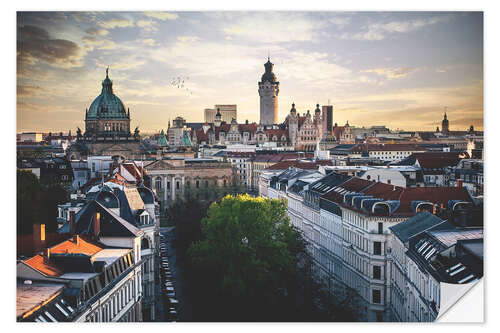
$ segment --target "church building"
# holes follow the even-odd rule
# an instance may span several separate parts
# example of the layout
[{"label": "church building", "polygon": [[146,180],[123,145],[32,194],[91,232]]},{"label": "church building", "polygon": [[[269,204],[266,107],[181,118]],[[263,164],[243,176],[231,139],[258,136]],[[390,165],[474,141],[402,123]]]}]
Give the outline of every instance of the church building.
[{"label": "church building", "polygon": [[101,93],[94,99],[89,108],[85,110],[85,131],[83,135],[79,127],[77,131],[77,141],[69,147],[67,154],[72,159],[78,159],[88,156],[97,155],[120,156],[126,159],[130,159],[141,156],[140,138],[138,126],[131,134],[130,125],[130,111],[121,100],[113,91],[113,83],[109,77],[109,69],[106,69],[106,76],[102,83]]}]

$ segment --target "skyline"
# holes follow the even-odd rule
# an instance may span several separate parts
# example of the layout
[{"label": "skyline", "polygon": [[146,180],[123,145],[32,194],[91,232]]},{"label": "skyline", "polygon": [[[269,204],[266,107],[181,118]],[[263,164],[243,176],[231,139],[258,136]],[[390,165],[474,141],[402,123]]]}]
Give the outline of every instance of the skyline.
[{"label": "skyline", "polygon": [[[294,101],[299,112],[313,111],[316,104],[325,105],[330,101],[334,106],[334,122],[343,125],[346,121],[355,126],[385,125],[392,129],[433,130],[439,126],[446,106],[451,130],[464,130],[472,124],[478,130],[483,130],[483,14],[479,12],[251,12],[71,12],[19,12],[17,26],[17,131],[55,131],[82,128],[86,109],[99,94],[106,67],[110,66],[110,75],[115,93],[131,109],[132,127],[139,126],[142,132],[154,132],[167,128],[168,120],[182,115],[189,122],[203,122],[203,109],[212,108],[214,104],[238,104],[238,122],[259,122],[259,101],[257,83],[264,72],[264,64],[269,53],[280,85],[279,104],[279,121],[283,122]],[[173,77],[185,78],[185,90],[171,84]]]}]

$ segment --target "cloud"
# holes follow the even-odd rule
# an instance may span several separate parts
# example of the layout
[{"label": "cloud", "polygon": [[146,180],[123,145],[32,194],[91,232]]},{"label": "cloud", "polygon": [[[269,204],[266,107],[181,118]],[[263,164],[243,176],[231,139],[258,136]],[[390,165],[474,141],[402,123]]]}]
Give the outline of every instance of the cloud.
[{"label": "cloud", "polygon": [[143,14],[148,17],[152,17],[163,21],[168,20],[174,20],[178,18],[180,16],[179,15],[175,13],[163,12],[158,11],[155,11],[151,12],[144,12]]},{"label": "cloud", "polygon": [[427,26],[449,21],[452,16],[439,16],[435,17],[403,21],[395,21],[384,23],[376,23],[365,26],[363,31],[355,33],[344,33],[338,36],[340,39],[357,40],[370,40],[372,41],[385,39],[389,34],[413,32],[421,29]]},{"label": "cloud", "polygon": [[38,86],[24,85],[18,84],[17,87],[17,98],[30,97],[35,97],[39,96],[44,92],[46,92],[46,90]]},{"label": "cloud", "polygon": [[178,41],[183,42],[194,42],[199,40],[199,37],[195,36],[178,36],[177,39]]},{"label": "cloud", "polygon": [[157,44],[155,40],[150,38],[146,39],[142,39],[142,43],[150,46],[156,46]]},{"label": "cloud", "polygon": [[279,75],[284,80],[301,82],[299,83],[311,85],[317,87],[323,87],[328,86],[328,88],[352,80],[351,70],[336,64],[330,60],[327,53],[297,51],[293,51],[286,55],[283,64],[279,65]]},{"label": "cloud", "polygon": [[86,32],[91,35],[98,36],[104,36],[109,34],[109,31],[105,29],[94,27],[92,27],[88,29],[87,28]]},{"label": "cloud", "polygon": [[321,29],[325,27],[325,22],[312,20],[302,13],[298,13],[288,12],[289,13],[277,12],[268,13],[262,12],[256,13],[249,13],[241,14],[229,13],[225,16],[234,23],[224,23],[221,27],[222,32],[228,37],[260,42],[261,43],[270,43],[300,41],[303,42],[317,40]]},{"label": "cloud", "polygon": [[137,26],[141,28],[145,31],[151,32],[152,31],[158,31],[157,23],[155,21],[151,20],[138,20],[136,23]]},{"label": "cloud", "polygon": [[391,79],[401,78],[405,77],[416,70],[415,68],[404,67],[401,67],[397,68],[380,68],[365,70],[361,72],[372,73],[374,73],[380,76],[384,76],[385,78],[390,80]]},{"label": "cloud", "polygon": [[71,12],[71,17],[76,21],[80,23],[88,23],[94,21],[95,21],[95,14],[92,12],[73,12],[72,14]]},{"label": "cloud", "polygon": [[99,24],[101,27],[109,29],[120,28],[130,27],[134,27],[134,22],[130,20],[115,18],[110,19],[105,21],[101,21]]},{"label": "cloud", "polygon": [[329,19],[329,22],[339,27],[340,28],[342,28],[346,26],[350,23],[351,19],[350,17],[336,17]]},{"label": "cloud", "polygon": [[99,39],[93,36],[86,36],[82,37],[82,39],[83,43],[84,41],[85,46],[88,51],[92,51],[95,48],[99,50],[112,50],[117,48],[117,46],[115,42],[111,40],[107,39]]},{"label": "cloud", "polygon": [[83,59],[86,53],[84,49],[72,41],[63,39],[52,39],[47,31],[39,27],[26,25],[28,26],[18,26],[17,55],[17,60],[20,68],[29,65],[33,65],[41,61],[46,63],[54,67],[67,68],[83,66]]}]

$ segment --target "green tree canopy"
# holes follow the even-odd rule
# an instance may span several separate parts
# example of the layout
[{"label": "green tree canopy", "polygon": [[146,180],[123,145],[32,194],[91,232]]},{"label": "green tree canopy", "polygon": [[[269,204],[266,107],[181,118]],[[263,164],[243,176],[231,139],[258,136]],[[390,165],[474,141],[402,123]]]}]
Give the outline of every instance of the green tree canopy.
[{"label": "green tree canopy", "polygon": [[[208,215],[202,222],[203,240],[193,244],[188,252],[194,276],[204,277],[196,283],[204,290],[224,301],[217,303],[224,308],[224,312],[235,320],[249,320],[244,316],[250,311],[265,314],[269,308],[279,304],[297,273],[297,254],[303,250],[304,246],[300,233],[292,227],[286,214],[286,203],[282,200],[273,200],[260,197],[255,198],[248,195],[225,196],[220,203],[213,203],[208,210]],[[236,300],[239,305],[235,308],[230,306]]]}]

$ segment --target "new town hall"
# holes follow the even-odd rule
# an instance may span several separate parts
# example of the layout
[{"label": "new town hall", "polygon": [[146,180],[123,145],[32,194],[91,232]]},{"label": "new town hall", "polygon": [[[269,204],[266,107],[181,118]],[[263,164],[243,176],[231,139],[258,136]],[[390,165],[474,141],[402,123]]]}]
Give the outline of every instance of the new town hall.
[{"label": "new town hall", "polygon": [[218,109],[213,122],[197,123],[187,123],[177,121],[175,126],[169,129],[170,134],[177,130],[179,138],[174,141],[181,141],[180,135],[183,135],[183,131],[179,131],[179,127],[183,127],[185,131],[188,131],[193,145],[201,146],[209,145],[247,144],[268,147],[289,147],[296,150],[307,151],[315,150],[317,143],[327,139],[343,143],[354,143],[353,137],[350,131],[348,122],[345,126],[333,126],[333,107],[316,105],[314,112],[308,110],[301,115],[293,103],[290,110],[283,123],[278,123],[278,107],[279,83],[273,69],[273,64],[269,60],[264,64],[265,72],[258,83],[258,90],[260,101],[260,123],[240,123],[234,118],[230,121],[224,121],[223,111]]}]

